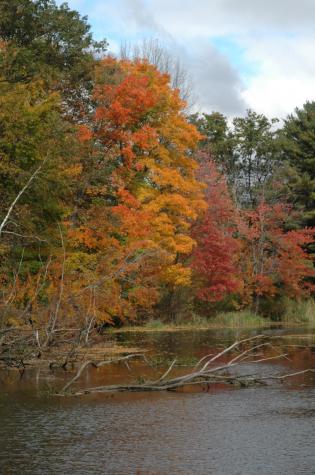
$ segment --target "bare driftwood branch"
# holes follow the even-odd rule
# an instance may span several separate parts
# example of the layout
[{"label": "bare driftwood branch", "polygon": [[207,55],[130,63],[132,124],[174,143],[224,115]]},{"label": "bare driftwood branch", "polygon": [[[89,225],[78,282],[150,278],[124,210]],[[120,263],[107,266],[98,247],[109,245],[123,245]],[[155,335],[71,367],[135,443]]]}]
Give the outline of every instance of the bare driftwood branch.
[{"label": "bare driftwood branch", "polygon": [[177,360],[177,358],[175,358],[170,366],[167,370],[158,380],[153,383],[154,384],[160,383],[162,381],[166,378],[173,368]]},{"label": "bare driftwood branch", "polygon": [[[260,375],[256,373],[244,374],[233,374],[228,371],[232,368],[239,367],[243,365],[263,363],[267,361],[278,359],[287,358],[286,353],[263,357],[259,351],[257,360],[257,350],[264,348],[273,348],[271,344],[263,339],[269,338],[264,335],[259,335],[237,341],[215,355],[207,355],[199,360],[191,372],[171,378],[168,378],[178,359],[174,359],[164,374],[158,379],[135,384],[108,385],[82,389],[70,394],[77,395],[96,393],[118,392],[131,391],[156,391],[175,390],[186,386],[208,384],[223,382],[230,384],[234,384],[245,387],[254,384],[265,384],[269,380],[281,380],[303,374],[315,372],[315,368],[282,375]],[[130,359],[140,355],[138,354],[128,355],[128,356],[98,363],[88,361],[82,365],[75,377],[61,389],[58,395],[66,395],[70,386],[77,380],[87,366],[91,364],[97,367],[114,362]],[[236,355],[232,353],[229,357],[226,356],[238,347],[243,349]],[[261,342],[257,344],[252,344],[260,340]],[[251,346],[244,348],[243,344]],[[213,365],[214,361],[218,364]],[[221,362],[217,361],[221,358]]]},{"label": "bare driftwood branch", "polygon": [[264,378],[266,379],[274,379],[281,380],[292,377],[308,373],[315,373],[315,368],[307,368],[309,369],[302,370],[297,372],[284,374],[285,375],[271,376]]},{"label": "bare driftwood branch", "polygon": [[86,361],[79,369],[75,376],[62,388],[61,393],[65,393],[69,388],[81,375],[85,368],[86,369],[90,365],[96,368],[102,367],[102,366],[127,360],[138,357],[142,357],[145,356],[141,353],[133,353],[135,354],[130,354],[126,356],[120,357],[113,359],[105,360],[100,362],[96,362],[92,360]]}]

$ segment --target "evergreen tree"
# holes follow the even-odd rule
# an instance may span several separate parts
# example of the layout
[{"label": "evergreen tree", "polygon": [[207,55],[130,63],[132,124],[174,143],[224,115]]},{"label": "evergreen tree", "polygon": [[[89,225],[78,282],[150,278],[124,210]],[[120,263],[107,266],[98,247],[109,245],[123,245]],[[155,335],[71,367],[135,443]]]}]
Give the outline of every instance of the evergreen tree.
[{"label": "evergreen tree", "polygon": [[294,114],[290,115],[286,120],[281,134],[282,142],[282,160],[286,162],[285,185],[288,200],[292,202],[294,206],[302,212],[301,225],[315,226],[315,102],[308,102],[300,109],[296,109]]}]

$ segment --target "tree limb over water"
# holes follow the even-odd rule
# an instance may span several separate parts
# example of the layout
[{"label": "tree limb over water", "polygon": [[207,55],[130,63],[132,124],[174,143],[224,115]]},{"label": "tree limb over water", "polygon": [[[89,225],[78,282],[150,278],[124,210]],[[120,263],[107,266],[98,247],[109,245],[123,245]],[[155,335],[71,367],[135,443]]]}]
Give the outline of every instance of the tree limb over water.
[{"label": "tree limb over water", "polygon": [[[72,395],[78,396],[86,394],[101,393],[126,392],[165,391],[174,391],[178,389],[195,385],[207,385],[207,389],[211,384],[220,383],[230,384],[242,387],[266,384],[268,380],[277,380],[281,381],[288,378],[308,373],[315,373],[315,369],[311,368],[295,372],[277,375],[263,375],[255,373],[247,374],[243,374],[231,373],[231,369],[240,369],[242,365],[262,363],[271,360],[287,358],[287,354],[278,352],[271,343],[267,340],[269,337],[265,335],[259,335],[252,337],[237,341],[215,355],[211,354],[201,358],[192,370],[185,374],[170,378],[169,376],[175,366],[177,359],[174,359],[169,367],[162,376],[151,381],[146,381],[140,384],[130,384],[108,385],[81,389],[71,392],[69,390],[72,385],[80,376],[86,367],[92,364],[97,367],[104,363],[94,363],[90,361],[85,362],[80,368],[74,378],[64,386],[58,394],[59,396]],[[257,350],[265,349],[272,348],[278,354],[271,356],[261,357],[261,353],[257,354]],[[121,358],[103,362],[107,364],[134,358],[145,355],[132,354]],[[239,352],[235,356],[235,350]]]}]

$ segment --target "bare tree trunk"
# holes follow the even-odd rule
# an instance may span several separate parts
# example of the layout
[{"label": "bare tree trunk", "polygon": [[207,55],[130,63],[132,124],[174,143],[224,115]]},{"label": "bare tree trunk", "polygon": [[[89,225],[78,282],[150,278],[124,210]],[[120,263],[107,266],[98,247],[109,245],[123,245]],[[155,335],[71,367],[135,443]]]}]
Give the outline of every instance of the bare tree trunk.
[{"label": "bare tree trunk", "polygon": [[57,320],[62,300],[64,288],[64,282],[65,266],[66,254],[64,240],[60,224],[58,224],[63,253],[63,258],[61,275],[60,286],[59,295],[55,310],[55,311],[50,319],[47,330],[47,339],[45,344],[47,345],[49,342],[52,334],[54,333]]}]

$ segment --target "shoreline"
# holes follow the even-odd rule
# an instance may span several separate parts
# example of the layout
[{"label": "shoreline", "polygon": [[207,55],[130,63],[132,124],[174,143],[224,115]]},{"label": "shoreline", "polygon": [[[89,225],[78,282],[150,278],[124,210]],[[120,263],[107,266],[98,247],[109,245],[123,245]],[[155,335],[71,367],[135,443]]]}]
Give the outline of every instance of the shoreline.
[{"label": "shoreline", "polygon": [[91,340],[88,345],[80,345],[73,349],[70,344],[56,344],[56,346],[44,348],[32,347],[27,347],[26,353],[22,354],[12,354],[12,358],[8,354],[8,359],[12,359],[12,363],[8,362],[5,355],[0,362],[0,370],[10,370],[23,372],[27,370],[41,367],[53,371],[59,369],[66,371],[64,372],[72,371],[79,366],[85,361],[89,361],[96,366],[101,362],[110,363],[106,360],[114,360],[132,354],[140,355],[145,353],[149,350],[137,344],[133,344],[129,341],[126,345],[116,340],[115,335],[126,334],[155,334],[188,332],[205,332],[213,330],[242,331],[258,330],[262,333],[267,330],[278,329],[308,329],[311,333],[315,332],[315,325],[289,322],[267,322],[263,325],[252,324],[244,322],[244,325],[225,325],[221,324],[197,325],[162,325],[156,328],[147,326],[128,326],[120,328],[109,328],[103,335],[98,337],[97,341]]},{"label": "shoreline", "polygon": [[315,328],[315,326],[308,323],[286,322],[266,322],[266,324],[255,324],[233,325],[214,324],[204,325],[195,325],[191,324],[183,325],[174,325],[166,324],[160,327],[133,326],[129,326],[118,328],[110,328],[107,334],[132,333],[155,333],[187,331],[197,331],[220,330],[238,330],[255,329],[282,328]]}]

